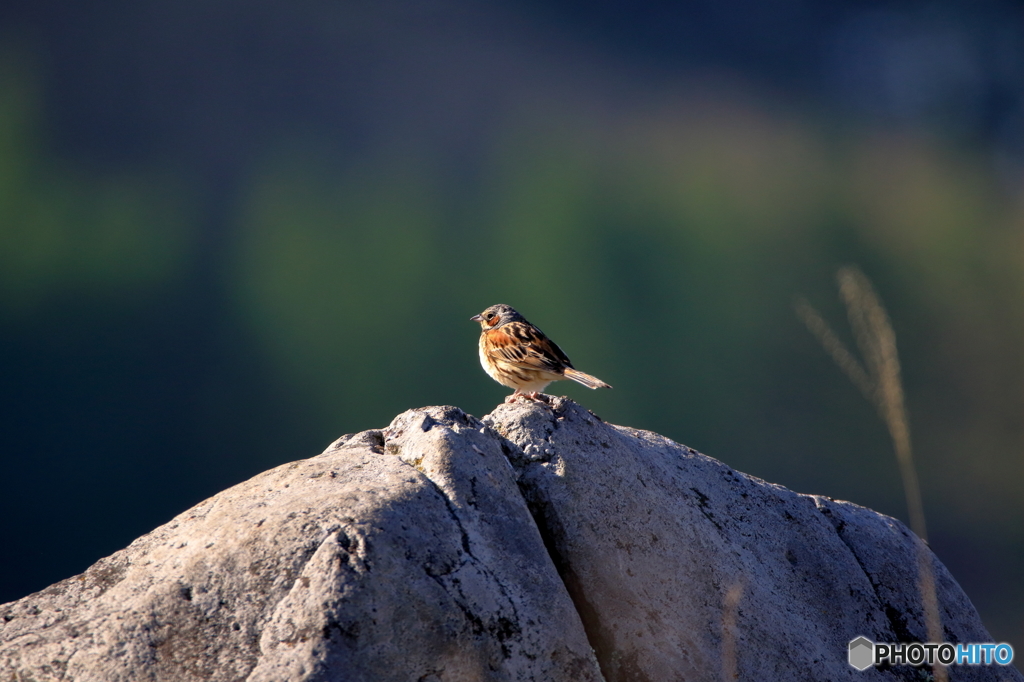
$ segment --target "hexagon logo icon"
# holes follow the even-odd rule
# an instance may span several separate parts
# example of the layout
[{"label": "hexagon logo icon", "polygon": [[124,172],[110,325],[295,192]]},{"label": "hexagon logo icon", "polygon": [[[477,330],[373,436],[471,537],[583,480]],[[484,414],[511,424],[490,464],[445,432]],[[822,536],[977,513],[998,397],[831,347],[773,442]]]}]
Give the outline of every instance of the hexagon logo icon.
[{"label": "hexagon logo icon", "polygon": [[872,665],[874,656],[874,643],[869,640],[866,637],[860,636],[849,642],[848,651],[848,660],[850,665],[859,671],[863,671]]}]

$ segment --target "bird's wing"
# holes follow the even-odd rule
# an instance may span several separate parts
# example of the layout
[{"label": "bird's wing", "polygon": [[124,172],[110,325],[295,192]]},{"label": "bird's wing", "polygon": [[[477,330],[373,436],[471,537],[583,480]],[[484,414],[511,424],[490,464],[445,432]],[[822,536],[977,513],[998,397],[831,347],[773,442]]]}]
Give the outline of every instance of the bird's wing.
[{"label": "bird's wing", "polygon": [[494,361],[502,361],[522,369],[539,370],[561,375],[566,367],[572,367],[571,362],[561,349],[534,326],[517,322],[503,325],[497,329],[486,332],[488,338],[487,353]]}]

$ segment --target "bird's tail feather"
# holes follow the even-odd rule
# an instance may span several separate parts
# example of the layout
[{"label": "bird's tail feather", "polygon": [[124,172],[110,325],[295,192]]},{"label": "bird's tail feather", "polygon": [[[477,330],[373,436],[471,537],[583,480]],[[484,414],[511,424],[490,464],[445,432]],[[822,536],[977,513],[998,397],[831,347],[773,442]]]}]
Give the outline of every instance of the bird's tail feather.
[{"label": "bird's tail feather", "polygon": [[585,386],[592,389],[603,388],[612,388],[610,385],[593,376],[571,368],[564,369],[564,376]]}]

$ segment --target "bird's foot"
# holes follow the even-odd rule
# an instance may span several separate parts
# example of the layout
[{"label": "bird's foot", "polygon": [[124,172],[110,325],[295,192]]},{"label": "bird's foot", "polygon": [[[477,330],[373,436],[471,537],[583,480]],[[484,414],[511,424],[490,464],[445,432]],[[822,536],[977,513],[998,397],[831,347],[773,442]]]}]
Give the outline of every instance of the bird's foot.
[{"label": "bird's foot", "polygon": [[505,403],[512,403],[520,399],[528,401],[533,401],[545,403],[550,403],[550,397],[538,391],[527,393],[517,391],[505,398]]}]

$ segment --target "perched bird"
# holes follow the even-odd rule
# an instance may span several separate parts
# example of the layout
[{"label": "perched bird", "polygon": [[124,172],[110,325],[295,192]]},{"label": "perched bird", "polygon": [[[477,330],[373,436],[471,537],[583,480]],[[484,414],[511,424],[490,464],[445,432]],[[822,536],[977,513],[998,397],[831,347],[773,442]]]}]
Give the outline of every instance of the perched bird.
[{"label": "perched bird", "polygon": [[480,323],[482,331],[479,341],[480,362],[487,374],[496,381],[515,390],[505,401],[510,402],[520,395],[533,399],[538,399],[539,393],[555,380],[570,379],[592,389],[612,387],[594,376],[575,370],[564,352],[538,328],[527,321],[523,316],[510,306],[498,303],[469,319]]}]

